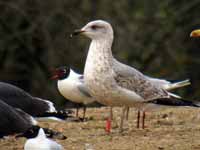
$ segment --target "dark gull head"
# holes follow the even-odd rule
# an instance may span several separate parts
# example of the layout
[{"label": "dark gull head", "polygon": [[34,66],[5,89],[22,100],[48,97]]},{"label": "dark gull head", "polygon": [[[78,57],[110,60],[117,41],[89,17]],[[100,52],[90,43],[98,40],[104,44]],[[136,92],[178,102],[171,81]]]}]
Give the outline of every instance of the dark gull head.
[{"label": "dark gull head", "polygon": [[64,66],[57,68],[53,71],[53,75],[52,75],[51,79],[56,80],[61,80],[65,79],[69,76],[70,72],[70,68],[66,67],[67,66]]}]

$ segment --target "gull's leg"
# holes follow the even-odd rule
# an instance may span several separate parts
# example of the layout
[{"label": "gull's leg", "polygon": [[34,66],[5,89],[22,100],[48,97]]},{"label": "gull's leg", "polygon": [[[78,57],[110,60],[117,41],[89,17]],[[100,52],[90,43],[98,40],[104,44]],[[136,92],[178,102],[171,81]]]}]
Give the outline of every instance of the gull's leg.
[{"label": "gull's leg", "polygon": [[77,106],[76,111],[76,118],[80,117],[79,116],[79,108]]},{"label": "gull's leg", "polygon": [[110,133],[111,127],[112,129],[111,123],[113,119],[113,114],[112,107],[110,107],[110,114],[106,121],[106,132],[109,133]]},{"label": "gull's leg", "polygon": [[143,112],[142,123],[142,127],[144,130],[145,126],[145,120],[146,114],[144,110]]},{"label": "gull's leg", "polygon": [[141,127],[140,126],[140,110],[138,110],[137,121],[137,128]]},{"label": "gull's leg", "polygon": [[111,121],[110,116],[109,116],[106,121],[106,129],[105,129],[108,134],[111,132]]},{"label": "gull's leg", "polygon": [[124,131],[123,130],[123,124],[124,120],[125,112],[127,109],[127,107],[123,107],[122,112],[121,116],[122,114],[121,118],[120,127],[120,132]]},{"label": "gull's leg", "polygon": [[106,128],[105,129],[108,134],[111,132],[111,127],[112,129],[111,123],[113,119],[113,114],[112,107],[110,107],[110,112],[109,116],[106,121]]},{"label": "gull's leg", "polygon": [[111,106],[110,109],[110,120],[113,120],[113,111]]},{"label": "gull's leg", "polygon": [[86,106],[84,104],[83,111],[83,122],[85,120],[86,108]]},{"label": "gull's leg", "polygon": [[110,107],[110,111],[109,116],[106,121],[106,128],[105,129],[108,134],[111,132],[111,124],[113,117],[112,111],[112,107]]},{"label": "gull's leg", "polygon": [[126,120],[128,120],[129,114],[129,109],[131,108],[127,107],[126,114]]}]

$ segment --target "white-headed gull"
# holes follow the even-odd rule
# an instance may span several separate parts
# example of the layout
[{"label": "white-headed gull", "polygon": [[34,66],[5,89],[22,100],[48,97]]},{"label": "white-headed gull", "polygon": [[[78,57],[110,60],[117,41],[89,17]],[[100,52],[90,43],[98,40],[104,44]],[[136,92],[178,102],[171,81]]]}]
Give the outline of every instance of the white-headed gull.
[{"label": "white-headed gull", "polygon": [[[125,108],[128,107],[135,107],[139,109],[143,108],[150,103],[155,104],[165,105],[180,106],[185,106],[200,107],[196,102],[187,101],[180,98],[171,94],[165,90],[156,85],[150,80],[140,72],[134,68],[127,65],[121,63],[114,58],[112,54],[112,45],[114,37],[112,26],[108,22],[101,20],[97,20],[87,23],[82,29],[74,31],[74,35],[82,34],[88,37],[92,40],[89,49],[86,61],[84,72],[84,78],[85,84],[91,95],[96,100],[101,103],[110,106],[121,106]],[[120,126],[120,130],[122,130],[123,120]]]}]

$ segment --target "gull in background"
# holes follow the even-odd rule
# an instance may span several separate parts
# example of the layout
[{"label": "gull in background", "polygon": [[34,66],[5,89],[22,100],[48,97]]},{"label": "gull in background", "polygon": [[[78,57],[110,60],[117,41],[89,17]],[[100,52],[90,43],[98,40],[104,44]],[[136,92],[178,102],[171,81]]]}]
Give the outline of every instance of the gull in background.
[{"label": "gull in background", "polygon": [[[101,103],[110,106],[119,106],[123,107],[123,111],[125,111],[126,107],[135,107],[141,109],[147,105],[152,104],[172,106],[184,106],[199,107],[198,102],[193,102],[185,100],[168,92],[159,86],[156,86],[153,82],[140,72],[134,68],[127,65],[123,64],[118,61],[113,57],[111,49],[114,37],[112,26],[108,22],[101,20],[97,20],[87,23],[82,29],[74,31],[74,35],[82,34],[91,39],[91,41],[87,57],[84,72],[84,79],[86,87],[91,95],[96,100]],[[123,119],[120,124],[120,131],[122,131],[123,123]],[[120,118],[124,118],[123,116]]]},{"label": "gull in background", "polygon": [[[84,85],[83,75],[77,73],[72,70],[72,69],[65,66],[57,68],[56,69],[52,77],[52,79],[57,80],[57,86],[58,90],[62,96],[71,101],[77,103],[82,104],[84,105],[83,110],[83,120],[85,119],[86,107],[86,105],[94,102],[94,100],[88,92],[88,91]],[[78,109],[77,107],[76,116],[77,118],[78,116]]]}]

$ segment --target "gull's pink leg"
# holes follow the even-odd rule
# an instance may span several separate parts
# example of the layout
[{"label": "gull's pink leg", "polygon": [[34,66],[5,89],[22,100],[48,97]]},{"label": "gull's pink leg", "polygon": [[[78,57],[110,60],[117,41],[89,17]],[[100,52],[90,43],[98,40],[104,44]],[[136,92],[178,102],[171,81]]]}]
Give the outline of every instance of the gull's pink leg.
[{"label": "gull's pink leg", "polygon": [[106,129],[105,129],[108,134],[111,132],[111,119],[109,118],[107,118],[106,123]]},{"label": "gull's pink leg", "polygon": [[106,128],[105,129],[108,134],[111,132],[111,127],[112,129],[111,123],[113,119],[113,114],[112,107],[110,107],[110,114],[106,121]]}]

